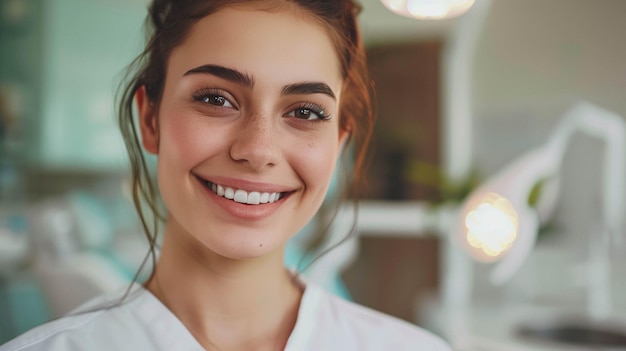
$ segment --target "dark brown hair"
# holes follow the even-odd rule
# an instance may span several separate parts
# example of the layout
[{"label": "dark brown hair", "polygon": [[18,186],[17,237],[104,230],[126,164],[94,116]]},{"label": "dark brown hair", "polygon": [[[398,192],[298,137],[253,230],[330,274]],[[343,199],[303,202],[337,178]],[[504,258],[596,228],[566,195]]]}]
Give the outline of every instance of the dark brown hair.
[{"label": "dark brown hair", "polygon": [[[139,88],[145,87],[149,100],[158,107],[164,87],[168,59],[171,52],[184,41],[195,23],[205,17],[225,7],[252,2],[243,0],[154,0],[150,6],[145,25],[147,44],[144,51],[132,62],[128,69],[127,79],[121,83],[118,115],[121,131],[127,147],[131,165],[131,179],[133,200],[143,227],[151,245],[153,258],[159,221],[164,217],[159,213],[158,194],[154,181],[150,176],[133,115],[134,95]],[[257,0],[263,10],[273,11],[285,7],[310,15],[317,20],[326,28],[334,43],[341,65],[344,80],[339,109],[340,127],[349,132],[350,144],[354,151],[354,170],[350,176],[349,197],[358,198],[358,190],[362,182],[361,173],[374,122],[371,103],[371,84],[368,76],[365,53],[356,18],[360,10],[360,6],[352,0]],[[147,209],[153,214],[151,222],[147,216]]]}]

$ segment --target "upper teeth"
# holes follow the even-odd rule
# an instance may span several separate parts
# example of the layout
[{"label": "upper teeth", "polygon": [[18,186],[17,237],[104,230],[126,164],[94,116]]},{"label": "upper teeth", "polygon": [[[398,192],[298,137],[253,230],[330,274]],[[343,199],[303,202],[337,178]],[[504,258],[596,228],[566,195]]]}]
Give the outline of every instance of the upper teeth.
[{"label": "upper teeth", "polygon": [[228,187],[224,187],[220,185],[212,183],[211,186],[211,190],[219,196],[221,196],[239,203],[255,205],[260,204],[272,203],[280,199],[280,192],[267,193],[269,192],[255,192],[257,191],[248,192],[244,190],[239,189],[235,189]]}]

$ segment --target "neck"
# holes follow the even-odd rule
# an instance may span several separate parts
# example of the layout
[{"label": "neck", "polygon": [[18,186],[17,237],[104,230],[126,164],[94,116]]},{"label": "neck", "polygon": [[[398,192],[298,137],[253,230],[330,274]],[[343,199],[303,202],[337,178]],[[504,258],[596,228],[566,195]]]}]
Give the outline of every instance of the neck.
[{"label": "neck", "polygon": [[171,226],[167,225],[161,252],[154,275],[145,286],[173,312],[194,336],[200,344],[208,350],[272,350],[283,349],[296,321],[302,289],[284,267],[282,249],[263,257],[241,260],[230,259],[213,253],[198,242],[190,242],[184,239],[185,235],[171,230]]}]

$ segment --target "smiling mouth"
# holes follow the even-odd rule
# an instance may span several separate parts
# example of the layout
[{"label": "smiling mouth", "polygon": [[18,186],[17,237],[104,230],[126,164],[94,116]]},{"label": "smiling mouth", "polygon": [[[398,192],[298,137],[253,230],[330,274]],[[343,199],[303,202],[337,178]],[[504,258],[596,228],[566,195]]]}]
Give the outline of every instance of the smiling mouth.
[{"label": "smiling mouth", "polygon": [[286,192],[268,192],[248,191],[241,189],[235,189],[231,187],[224,186],[200,179],[204,186],[211,190],[215,194],[224,198],[238,203],[250,205],[256,205],[273,203],[283,198],[290,193]]}]

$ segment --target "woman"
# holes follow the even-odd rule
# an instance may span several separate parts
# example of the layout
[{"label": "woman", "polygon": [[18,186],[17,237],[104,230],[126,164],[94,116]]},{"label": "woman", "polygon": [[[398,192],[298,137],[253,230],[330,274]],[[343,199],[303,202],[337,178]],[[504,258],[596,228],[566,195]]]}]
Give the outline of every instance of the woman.
[{"label": "woman", "polygon": [[[150,6],[151,38],[144,53],[135,63],[136,74],[126,88],[119,117],[133,163],[135,201],[146,229],[145,208],[157,209],[140,147],[158,157],[157,175],[159,192],[167,211],[160,254],[153,274],[144,287],[138,285],[118,304],[121,294],[90,303],[72,315],[40,327],[4,346],[2,350],[422,350],[449,350],[440,339],[412,325],[329,295],[318,287],[301,282],[283,267],[283,251],[287,240],[305,226],[319,209],[330,182],[338,158],[351,136],[358,142],[366,142],[372,126],[364,54],[356,23],[357,6],[351,0],[181,1],[156,1]],[[140,136],[135,131],[132,116],[133,99],[136,104]]]}]

